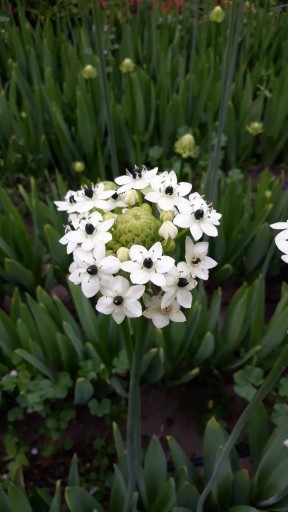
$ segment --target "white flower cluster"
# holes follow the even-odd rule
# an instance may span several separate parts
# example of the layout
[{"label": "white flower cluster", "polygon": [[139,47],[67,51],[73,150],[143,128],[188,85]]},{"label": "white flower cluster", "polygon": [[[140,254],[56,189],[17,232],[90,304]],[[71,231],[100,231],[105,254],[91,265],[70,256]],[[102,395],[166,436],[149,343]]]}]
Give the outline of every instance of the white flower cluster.
[{"label": "white flower cluster", "polygon": [[285,222],[281,222],[275,223],[270,226],[274,229],[282,230],[277,234],[275,238],[275,242],[279,250],[283,252],[284,253],[281,257],[281,258],[284,262],[288,263],[288,220]]},{"label": "white flower cluster", "polygon": [[[68,254],[73,253],[73,262],[69,268],[69,279],[76,284],[80,284],[84,295],[88,298],[97,296],[96,310],[105,314],[111,314],[119,325],[126,316],[132,318],[144,316],[152,320],[156,327],[161,328],[169,324],[169,321],[182,322],[186,320],[182,308],[191,308],[192,300],[191,290],[197,286],[197,278],[208,280],[209,270],[218,263],[208,256],[208,242],[195,243],[204,235],[217,236],[217,227],[221,216],[197,193],[191,193],[192,185],[185,182],[177,183],[177,177],[174,171],[158,173],[158,168],[147,170],[144,166],[141,171],[136,165],[132,172],[116,178],[114,182],[104,182],[67,193],[64,200],[54,202],[59,210],[68,212],[68,223],[60,243],[67,246]],[[185,260],[177,263],[174,258],[165,254],[175,249],[175,241],[190,231],[192,238],[187,236],[185,242]]]}]

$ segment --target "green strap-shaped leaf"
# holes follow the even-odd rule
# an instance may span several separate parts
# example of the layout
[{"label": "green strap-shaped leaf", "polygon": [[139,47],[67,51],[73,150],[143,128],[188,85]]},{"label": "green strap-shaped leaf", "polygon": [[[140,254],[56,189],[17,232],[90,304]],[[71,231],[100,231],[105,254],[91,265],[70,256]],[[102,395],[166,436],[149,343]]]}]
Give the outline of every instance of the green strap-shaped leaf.
[{"label": "green strap-shaped leaf", "polygon": [[61,482],[59,479],[56,483],[56,487],[54,496],[51,503],[49,510],[49,512],[61,512]]},{"label": "green strap-shaped leaf", "polygon": [[177,500],[176,497],[175,486],[174,482],[172,478],[171,478],[165,482],[161,488],[157,498],[150,510],[152,512],[159,512],[161,509],[161,512],[170,512],[172,508],[176,505]]},{"label": "green strap-shaped leaf", "polygon": [[148,501],[151,507],[154,504],[159,492],[165,481],[167,477],[167,463],[165,455],[161,445],[158,439],[154,435],[151,440],[145,457],[144,468],[144,477]]},{"label": "green strap-shaped leaf", "polygon": [[20,348],[15,351],[20,357],[21,357],[37,369],[42,373],[47,376],[52,380],[54,379],[54,375],[52,371],[43,363],[38,359],[25,350]]},{"label": "green strap-shaped leaf", "polygon": [[67,487],[65,491],[65,498],[70,512],[93,512],[97,509],[97,512],[104,512],[104,510],[100,504],[90,493],[79,487]]},{"label": "green strap-shaped leaf", "polygon": [[9,504],[11,504],[11,510],[17,512],[15,511],[28,512],[33,512],[28,500],[25,495],[17,486],[12,483],[10,483],[8,488]]},{"label": "green strap-shaped leaf", "polygon": [[78,466],[78,459],[76,454],[74,454],[71,461],[69,470],[68,479],[68,487],[78,487],[80,486],[80,482]]}]

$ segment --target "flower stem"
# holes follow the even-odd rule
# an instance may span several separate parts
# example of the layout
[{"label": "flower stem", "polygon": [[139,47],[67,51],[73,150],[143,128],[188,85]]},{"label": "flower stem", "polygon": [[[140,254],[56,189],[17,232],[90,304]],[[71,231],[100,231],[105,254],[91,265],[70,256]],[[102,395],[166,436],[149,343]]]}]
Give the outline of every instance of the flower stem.
[{"label": "flower stem", "polygon": [[222,467],[226,459],[229,455],[239,436],[245,426],[253,413],[258,406],[272,389],[287,366],[288,364],[288,346],[285,346],[266,379],[258,391],[244,410],[235,425],[214,468],[212,475],[199,498],[197,506],[196,512],[202,512],[204,503],[217,479],[221,474]]},{"label": "flower stem", "polygon": [[186,229],[182,229],[175,238],[175,240],[185,235],[189,230],[188,228],[184,228]]},{"label": "flower stem", "polygon": [[145,346],[145,340],[139,334],[134,337],[133,333],[130,329],[131,344],[134,348],[132,363],[130,370],[130,380],[128,402],[127,433],[126,437],[127,451],[128,475],[128,487],[123,512],[128,512],[130,509],[134,492],[136,491],[137,483],[143,500],[145,501],[145,487],[143,479],[141,455],[142,455],[141,434],[141,406],[140,385],[141,369]]}]

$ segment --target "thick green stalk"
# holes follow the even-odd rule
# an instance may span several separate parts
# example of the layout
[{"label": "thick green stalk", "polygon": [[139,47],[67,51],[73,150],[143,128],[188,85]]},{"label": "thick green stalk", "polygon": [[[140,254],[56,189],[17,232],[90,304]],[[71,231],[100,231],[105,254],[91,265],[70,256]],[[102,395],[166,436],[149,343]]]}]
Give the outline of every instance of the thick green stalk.
[{"label": "thick green stalk", "polygon": [[211,477],[204,489],[198,501],[196,512],[202,512],[203,510],[204,503],[221,472],[222,467],[226,459],[229,455],[239,436],[257,407],[273,388],[288,364],[288,346],[285,346],[266,379],[251,401],[243,411],[229,437],[217,462],[215,466]]},{"label": "thick green stalk", "polygon": [[132,365],[130,369],[130,378],[128,402],[127,433],[126,437],[127,451],[128,475],[128,487],[123,512],[128,512],[131,506],[133,495],[138,485],[141,495],[145,500],[145,490],[143,480],[141,454],[142,456],[141,435],[141,406],[140,385],[141,369],[145,346],[145,342],[144,337],[138,335],[134,336],[130,329],[131,342],[134,346]]}]

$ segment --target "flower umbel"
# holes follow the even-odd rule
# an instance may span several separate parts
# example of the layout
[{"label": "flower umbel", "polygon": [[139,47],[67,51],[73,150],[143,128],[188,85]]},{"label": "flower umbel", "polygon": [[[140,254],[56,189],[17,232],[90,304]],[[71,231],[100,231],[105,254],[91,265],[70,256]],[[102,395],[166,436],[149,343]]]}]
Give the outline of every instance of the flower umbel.
[{"label": "flower umbel", "polygon": [[[58,210],[67,212],[68,222],[60,243],[66,246],[67,254],[73,253],[73,261],[69,268],[69,280],[76,285],[80,285],[85,298],[95,298],[97,312],[112,316],[119,325],[126,317],[133,318],[144,316],[150,319],[156,327],[161,328],[172,322],[183,322],[187,319],[180,308],[190,309],[192,303],[192,292],[198,283],[197,279],[208,279],[209,269],[216,265],[216,261],[208,256],[208,242],[193,243],[191,236],[186,236],[185,247],[185,261],[178,261],[166,253],[176,251],[176,246],[183,241],[182,235],[189,229],[194,240],[198,241],[202,235],[216,236],[221,215],[196,192],[191,194],[192,184],[185,182],[178,183],[176,172],[172,171],[158,172],[158,168],[150,169],[134,166],[132,171],[116,178],[114,182],[104,182],[85,185],[78,191],[69,190],[62,201],[55,201]],[[279,234],[279,244],[288,243],[284,236]]]}]

